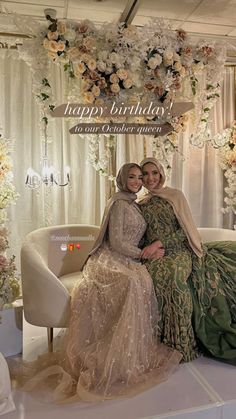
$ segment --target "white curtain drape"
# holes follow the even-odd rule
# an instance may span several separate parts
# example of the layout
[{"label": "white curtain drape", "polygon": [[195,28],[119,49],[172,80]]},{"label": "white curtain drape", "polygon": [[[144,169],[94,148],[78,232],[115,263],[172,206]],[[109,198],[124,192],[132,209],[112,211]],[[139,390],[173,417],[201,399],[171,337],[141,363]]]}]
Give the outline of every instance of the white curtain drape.
[{"label": "white curtain drape", "polygon": [[[232,218],[224,217],[221,209],[223,205],[225,183],[223,173],[219,165],[218,151],[211,145],[207,144],[201,149],[191,146],[189,140],[191,127],[188,127],[187,131],[183,134],[180,140],[180,150],[184,156],[184,162],[178,153],[174,157],[171,181],[172,186],[183,190],[190,204],[196,224],[200,227],[226,227],[233,228],[233,222]],[[221,93],[221,97],[212,110],[210,118],[210,122],[211,130],[213,135],[218,132],[222,132],[224,128],[232,126],[235,116],[235,98],[234,71],[234,67],[225,67]]]},{"label": "white curtain drape", "polygon": [[[108,183],[104,177],[100,176],[86,160],[88,155],[88,141],[84,138],[69,134],[69,127],[72,123],[56,117],[51,124],[50,134],[52,139],[49,152],[54,166],[60,170],[68,164],[71,169],[71,188],[62,188],[56,187],[49,190],[45,187],[35,191],[27,189],[24,185],[26,171],[29,166],[40,173],[40,161],[42,146],[40,135],[40,116],[39,107],[32,92],[32,76],[28,67],[23,61],[19,59],[16,51],[0,50],[0,126],[5,136],[14,140],[14,182],[20,195],[16,205],[12,206],[9,212],[11,237],[10,242],[11,250],[16,256],[19,264],[19,252],[22,241],[28,232],[45,225],[46,220],[51,224],[78,223],[99,224],[109,192]],[[178,154],[174,157],[172,175],[169,183],[173,186],[182,189],[189,201],[197,226],[222,226],[224,221],[220,210],[223,204],[223,176],[217,162],[217,151],[211,147],[206,146],[202,149],[197,149],[190,146],[188,132],[181,139],[181,150],[185,156],[184,162]],[[212,128],[216,132],[231,124],[234,119],[234,70],[226,67],[221,101],[219,100],[212,115]],[[116,170],[125,162],[130,161],[139,162],[144,157],[152,154],[152,139],[133,135],[129,136],[119,135],[116,156]],[[64,87],[64,77],[59,68],[55,65],[52,70],[53,90],[55,94],[55,100],[58,105],[66,101],[63,95]]]},{"label": "white curtain drape", "polygon": [[[32,76],[28,66],[23,61],[19,59],[17,51],[0,50],[0,127],[5,136],[14,141],[14,151],[12,155],[14,164],[14,183],[20,196],[15,205],[12,205],[9,212],[10,218],[9,228],[11,232],[10,240],[11,250],[17,257],[19,262],[19,252],[22,241],[27,233],[47,224],[82,223],[99,225],[106,201],[106,183],[104,178],[100,176],[86,160],[88,153],[88,141],[84,138],[80,138],[76,135],[69,135],[67,122],[59,117],[50,123],[50,135],[53,140],[49,147],[49,153],[52,158],[52,164],[60,170],[64,166],[69,165],[71,169],[71,187],[60,188],[56,187],[49,190],[45,186],[33,191],[25,187],[24,183],[27,169],[31,167],[36,171],[41,172],[42,142],[40,136],[40,114],[39,107],[32,92]],[[56,67],[53,73],[53,90],[56,94],[55,100],[60,105],[63,101],[63,80],[60,70]]]}]

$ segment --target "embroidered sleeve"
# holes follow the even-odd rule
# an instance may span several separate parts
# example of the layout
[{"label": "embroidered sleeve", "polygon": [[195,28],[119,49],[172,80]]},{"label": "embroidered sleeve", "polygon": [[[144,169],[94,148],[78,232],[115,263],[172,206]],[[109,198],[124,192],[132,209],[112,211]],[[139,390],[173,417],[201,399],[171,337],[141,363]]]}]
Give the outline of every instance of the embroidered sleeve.
[{"label": "embroidered sleeve", "polygon": [[[138,225],[134,222],[133,211],[132,214],[129,210],[129,206],[130,204],[122,200],[118,200],[120,201],[115,202],[112,208],[109,223],[109,242],[112,249],[126,256],[134,258],[139,258],[141,251],[138,247],[134,245],[134,239],[137,234]],[[136,228],[131,228],[136,224]]]}]

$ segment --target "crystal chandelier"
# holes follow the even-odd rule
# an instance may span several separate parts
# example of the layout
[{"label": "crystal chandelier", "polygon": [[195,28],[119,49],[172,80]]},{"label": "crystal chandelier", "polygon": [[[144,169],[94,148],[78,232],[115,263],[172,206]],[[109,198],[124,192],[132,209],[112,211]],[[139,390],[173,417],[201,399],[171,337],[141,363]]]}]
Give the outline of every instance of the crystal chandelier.
[{"label": "crystal chandelier", "polygon": [[70,171],[69,167],[65,167],[65,172],[62,180],[62,175],[51,165],[48,158],[44,157],[43,159],[41,175],[35,171],[30,167],[27,171],[26,176],[25,185],[31,189],[37,189],[43,184],[47,186],[52,186],[54,185],[62,187],[66,186],[70,184]]},{"label": "crystal chandelier", "polygon": [[44,126],[44,142],[43,140],[44,145],[43,149],[42,166],[41,174],[38,173],[31,168],[31,167],[27,169],[25,184],[28,188],[32,189],[36,189],[43,185],[50,187],[54,185],[62,187],[68,186],[70,183],[70,169],[67,165],[63,173],[61,173],[55,169],[53,165],[51,165],[48,155],[48,142],[49,144],[47,133],[47,121]]}]

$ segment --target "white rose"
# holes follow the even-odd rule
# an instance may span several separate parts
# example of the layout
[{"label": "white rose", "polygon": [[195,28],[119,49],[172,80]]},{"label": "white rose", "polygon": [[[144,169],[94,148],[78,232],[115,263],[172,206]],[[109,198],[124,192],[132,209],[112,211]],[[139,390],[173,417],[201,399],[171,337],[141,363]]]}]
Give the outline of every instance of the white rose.
[{"label": "white rose", "polygon": [[59,61],[60,62],[64,64],[70,63],[69,62],[69,60],[66,56],[60,55],[58,59]]},{"label": "white rose", "polygon": [[113,72],[113,68],[108,66],[109,67],[106,67],[105,73],[108,74],[112,73]]},{"label": "white rose", "polygon": [[169,60],[173,59],[173,51],[167,50],[166,52],[165,50],[163,57],[165,58],[163,59]]},{"label": "white rose", "polygon": [[161,55],[157,54],[155,54],[155,58],[157,62],[157,65],[160,65],[162,61],[162,59]]},{"label": "white rose", "polygon": [[109,52],[106,50],[102,50],[104,51],[99,51],[98,56],[101,61],[105,61],[107,59]]},{"label": "white rose", "polygon": [[64,35],[64,38],[70,42],[74,41],[76,37],[76,33],[75,31],[71,29],[67,29]]},{"label": "white rose", "polygon": [[158,63],[158,61],[154,58],[156,57],[153,57],[148,60],[148,64],[149,68],[154,69],[157,67]]},{"label": "white rose", "polygon": [[110,54],[109,53],[109,58],[112,64],[114,64],[118,61],[119,57],[117,53],[113,52]]},{"label": "white rose", "polygon": [[198,63],[193,63],[191,67],[193,72],[196,73],[198,73],[202,71],[204,67],[204,64],[200,62]]},{"label": "white rose", "polygon": [[97,67],[98,71],[103,72],[106,70],[106,64],[102,61],[98,61],[97,63]]}]

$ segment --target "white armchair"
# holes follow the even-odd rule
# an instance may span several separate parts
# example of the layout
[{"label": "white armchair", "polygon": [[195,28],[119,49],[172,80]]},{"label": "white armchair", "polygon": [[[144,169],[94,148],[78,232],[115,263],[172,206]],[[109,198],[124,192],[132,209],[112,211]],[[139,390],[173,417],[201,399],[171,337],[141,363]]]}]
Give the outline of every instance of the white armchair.
[{"label": "white armchair", "polygon": [[203,243],[207,242],[220,241],[236,241],[236,231],[234,230],[219,228],[198,228]]},{"label": "white armchair", "polygon": [[100,227],[87,225],[60,225],[40,229],[33,231],[27,235],[21,249],[21,268],[24,311],[26,320],[32,325],[47,327],[49,348],[52,349],[53,331],[53,327],[66,327],[68,322],[70,311],[70,293],[76,280],[78,279],[83,265],[97,237]]}]

